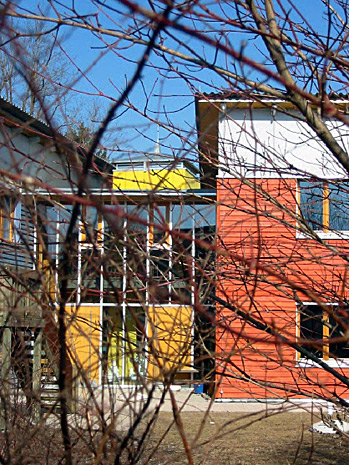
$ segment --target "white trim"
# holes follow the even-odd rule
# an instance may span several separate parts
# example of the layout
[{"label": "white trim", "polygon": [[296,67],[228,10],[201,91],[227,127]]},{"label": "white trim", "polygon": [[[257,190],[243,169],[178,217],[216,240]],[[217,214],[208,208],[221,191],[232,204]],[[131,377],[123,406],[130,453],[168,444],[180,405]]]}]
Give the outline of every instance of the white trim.
[{"label": "white trim", "polygon": [[[328,365],[330,367],[340,369],[340,368],[344,368],[349,369],[349,359],[332,359],[334,358],[326,360],[324,359],[319,359]],[[322,367],[314,361],[309,359],[304,358],[300,358],[297,362],[296,367],[301,368],[318,368],[323,369],[323,367]]]},{"label": "white trim", "polygon": [[[296,305],[310,306],[311,305],[319,305],[319,303],[315,301],[303,301],[300,303],[296,302]],[[320,305],[329,306],[337,306],[340,304],[337,302],[325,302]]]},{"label": "white trim", "polygon": [[[212,97],[208,96],[206,99],[204,98],[197,99],[198,103],[204,103],[221,102],[234,104],[241,103],[268,103],[272,104],[281,103],[290,103],[286,99],[274,98],[273,97],[267,98],[262,98],[264,97],[259,98],[258,94],[256,94],[256,98],[254,99],[221,97]],[[331,103],[338,104],[349,103],[349,99],[338,99],[332,100],[330,99]]]},{"label": "white trim", "polygon": [[169,302],[171,305],[172,301],[172,294],[173,294],[172,290],[174,287],[174,283],[172,280],[177,278],[175,277],[173,278],[172,266],[173,264],[173,237],[171,233],[173,229],[173,220],[172,222],[173,217],[172,202],[170,202],[166,207],[166,222],[168,218],[168,222],[167,224],[168,234],[168,241],[169,255],[168,253],[169,258],[168,281]]},{"label": "white trim", "polygon": [[[104,238],[105,240],[104,234],[105,222],[103,214],[101,220],[101,231],[99,232],[101,235],[101,255],[100,278],[100,299],[99,324],[100,328],[99,335],[99,361],[98,366],[99,374],[98,381],[100,386],[102,384],[103,372],[103,347],[104,325],[104,308],[103,304],[104,296],[104,265],[103,256],[105,252],[104,243]],[[98,224],[97,229],[98,231]]]},{"label": "white trim", "polygon": [[[149,304],[149,307],[156,308],[181,308],[186,307],[184,308],[192,307],[192,304],[185,304],[169,303],[165,303],[161,304],[157,303],[158,304]],[[140,306],[138,303],[138,307]]]},{"label": "white trim", "polygon": [[82,302],[78,302],[80,303],[75,305],[80,308],[81,307],[98,307],[102,304],[98,303],[92,303],[81,301]]},{"label": "white trim", "polygon": [[[322,405],[327,406],[328,401],[323,399],[315,398],[311,397],[287,398],[262,398],[258,399],[250,397],[252,398],[218,398],[214,399],[214,403],[251,403],[263,407],[263,404],[282,404],[286,406],[294,404],[303,404],[303,403],[307,405],[311,404]],[[344,400],[349,400],[349,397],[340,397]]]},{"label": "white trim", "polygon": [[[325,232],[321,230],[315,230],[313,231],[320,239],[331,240],[345,240],[349,239],[349,231],[331,232]],[[299,232],[297,229],[296,235],[296,239],[311,239],[314,237],[310,234],[307,234],[303,232]]]},{"label": "white trim", "polygon": [[121,306],[122,304],[114,302],[106,302],[108,303],[103,303],[102,306],[105,307],[116,307],[121,308]]}]

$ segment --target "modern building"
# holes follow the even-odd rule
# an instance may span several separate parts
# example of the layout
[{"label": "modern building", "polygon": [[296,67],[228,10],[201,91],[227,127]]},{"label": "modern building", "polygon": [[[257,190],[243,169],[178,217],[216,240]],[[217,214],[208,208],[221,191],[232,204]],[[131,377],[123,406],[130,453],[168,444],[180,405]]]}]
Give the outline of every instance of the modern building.
[{"label": "modern building", "polygon": [[[42,374],[50,372],[54,376],[58,377],[59,345],[57,326],[57,316],[59,285],[57,278],[59,267],[59,258],[64,242],[63,231],[67,228],[72,201],[78,190],[78,185],[86,154],[82,148],[75,145],[42,121],[37,120],[5,100],[0,98],[0,269],[0,293],[1,309],[0,313],[2,358],[1,373],[3,383],[13,372],[29,398],[32,389],[39,390]],[[84,182],[89,190],[101,190],[105,176],[111,176],[111,164],[97,157],[94,161],[94,169],[90,169]],[[66,363],[67,387],[71,389],[73,366],[71,356]],[[55,242],[50,241],[53,231],[57,232]]]},{"label": "modern building", "polygon": [[[225,399],[305,398],[349,398],[348,293],[349,209],[349,175],[289,102],[258,94],[245,99],[229,93],[223,94],[197,95],[196,102],[200,154],[203,176],[207,184],[217,189],[217,235],[219,239],[216,274],[217,290],[216,371],[216,397]],[[337,143],[349,154],[348,130],[341,121],[328,118],[326,124]],[[347,112],[348,99],[340,96],[334,99],[337,109],[343,114]]]},{"label": "modern building", "polygon": [[103,227],[104,245],[103,291],[101,298],[105,337],[103,345],[106,366],[105,375],[109,382],[127,384],[140,382],[140,377],[149,381],[161,381],[165,378],[172,382],[190,382],[203,364],[195,364],[194,358],[199,350],[195,335],[198,330],[198,293],[208,292],[210,286],[207,279],[203,279],[199,264],[208,260],[208,254],[197,246],[199,240],[213,241],[215,220],[215,192],[201,190],[198,173],[194,166],[186,161],[162,155],[157,144],[154,153],[135,156],[128,160],[123,159],[116,162],[113,174],[113,190],[109,202],[120,210],[116,220],[113,212],[105,214]]},{"label": "modern building", "polygon": [[[193,361],[201,350],[194,337],[202,328],[200,312],[212,287],[212,282],[202,270],[202,266],[212,266],[212,250],[200,245],[214,241],[215,217],[215,192],[202,190],[197,168],[186,161],[162,156],[157,145],[154,153],[120,160],[112,164],[100,158],[95,158],[83,187],[84,195],[77,196],[86,155],[86,151],[41,122],[1,99],[0,103],[1,121],[0,153],[2,194],[0,259],[1,279],[0,292],[4,310],[2,321],[4,328],[11,319],[11,360],[20,359],[16,344],[20,331],[28,340],[27,347],[35,347],[40,333],[52,366],[57,370],[60,344],[57,334],[57,313],[63,301],[65,307],[69,358],[66,374],[71,377],[75,367],[82,377],[96,385],[107,383],[120,385],[137,384],[150,381],[189,382],[197,372],[207,372],[207,363]],[[80,205],[77,220],[67,240],[75,203]],[[31,363],[26,377],[28,385],[33,371],[43,370],[41,365],[33,369]],[[62,260],[68,247],[68,272]]]}]

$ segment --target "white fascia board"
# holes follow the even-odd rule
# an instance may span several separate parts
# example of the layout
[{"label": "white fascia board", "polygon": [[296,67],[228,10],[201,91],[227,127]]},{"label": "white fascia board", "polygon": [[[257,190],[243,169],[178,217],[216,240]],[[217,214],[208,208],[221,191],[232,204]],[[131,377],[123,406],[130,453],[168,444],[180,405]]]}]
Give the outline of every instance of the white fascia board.
[{"label": "white fascia board", "polygon": [[[234,104],[247,103],[247,104],[254,103],[263,103],[273,105],[275,104],[292,103],[285,99],[273,98],[272,96],[269,98],[260,98],[259,99],[257,95],[255,99],[242,99],[220,98],[216,98],[208,97],[207,99],[203,98],[198,99],[198,103],[207,103],[211,102],[218,103]],[[330,101],[335,105],[345,104],[349,104],[349,99],[339,99]]]},{"label": "white fascia board", "polygon": [[[199,98],[198,103],[206,103],[211,102],[218,103],[233,104],[248,103],[246,104],[255,103],[262,103],[274,105],[275,104],[280,104],[285,103],[288,101],[281,99],[266,98],[256,99],[238,99],[220,98],[214,99],[216,98],[209,98],[207,99],[200,99]],[[348,101],[340,101],[340,103],[345,103]]]}]

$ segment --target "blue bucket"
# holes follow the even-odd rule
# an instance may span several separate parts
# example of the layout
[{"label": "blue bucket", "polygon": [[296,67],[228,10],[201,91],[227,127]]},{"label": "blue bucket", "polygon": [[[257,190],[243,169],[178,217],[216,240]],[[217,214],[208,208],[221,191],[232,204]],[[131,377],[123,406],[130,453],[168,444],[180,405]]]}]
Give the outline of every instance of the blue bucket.
[{"label": "blue bucket", "polygon": [[204,385],[202,384],[195,384],[193,385],[194,389],[194,393],[197,394],[203,394],[204,390]]}]

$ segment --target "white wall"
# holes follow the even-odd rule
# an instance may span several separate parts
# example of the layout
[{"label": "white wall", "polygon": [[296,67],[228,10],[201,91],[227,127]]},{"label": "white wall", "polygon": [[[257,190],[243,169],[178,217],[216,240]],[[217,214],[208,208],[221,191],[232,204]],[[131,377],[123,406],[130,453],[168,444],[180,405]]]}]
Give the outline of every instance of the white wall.
[{"label": "white wall", "polygon": [[[66,155],[64,150],[62,155],[57,153],[52,143],[44,146],[39,137],[29,137],[22,132],[20,128],[11,128],[6,126],[1,129],[0,136],[0,168],[11,173],[21,175],[30,176],[50,186],[51,185],[57,188],[71,189],[76,189],[78,178],[78,172],[76,168],[75,156]],[[97,176],[89,176],[88,183],[90,188],[101,188],[101,177]],[[50,143],[49,137],[47,140]]]},{"label": "white wall", "polygon": [[[226,112],[221,118],[219,124],[219,156],[220,168],[217,177],[231,177],[240,176],[252,178],[303,177],[307,175],[317,176],[323,178],[332,178],[345,177],[345,173],[313,131],[306,124],[291,115],[287,115],[269,108],[260,109],[237,109]],[[349,151],[348,128],[338,123],[329,122],[328,126],[344,150]],[[224,110],[224,103],[221,109]]]}]

